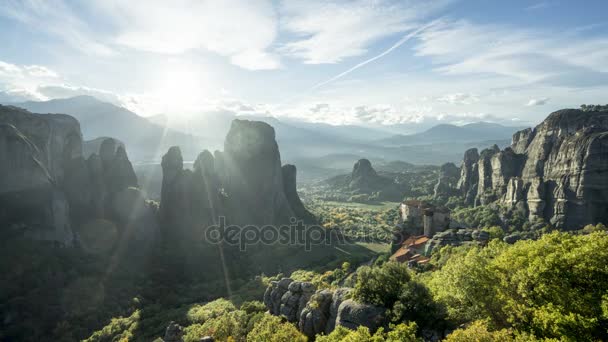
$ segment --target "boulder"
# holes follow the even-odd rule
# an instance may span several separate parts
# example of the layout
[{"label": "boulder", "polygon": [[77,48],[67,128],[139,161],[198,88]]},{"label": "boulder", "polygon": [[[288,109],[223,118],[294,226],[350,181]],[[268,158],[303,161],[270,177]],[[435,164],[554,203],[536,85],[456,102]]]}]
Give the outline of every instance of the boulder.
[{"label": "boulder", "polygon": [[333,293],[328,290],[320,290],[313,295],[301,312],[299,317],[298,328],[303,334],[312,339],[319,334],[325,333],[329,322],[330,310],[330,306],[332,302]]},{"label": "boulder", "polygon": [[332,296],[332,300],[331,304],[329,308],[329,317],[328,322],[326,328],[326,334],[331,333],[335,328],[337,320],[340,305],[348,298],[352,289],[348,288],[340,288],[335,290]]},{"label": "boulder", "polygon": [[183,342],[183,328],[178,324],[174,322],[169,322],[171,323],[167,326],[163,340],[165,342]]},{"label": "boulder", "polygon": [[371,332],[375,332],[379,328],[387,324],[386,315],[386,308],[369,304],[359,303],[351,299],[347,299],[340,304],[336,320],[336,324],[354,330],[361,326],[365,326],[369,328]]}]

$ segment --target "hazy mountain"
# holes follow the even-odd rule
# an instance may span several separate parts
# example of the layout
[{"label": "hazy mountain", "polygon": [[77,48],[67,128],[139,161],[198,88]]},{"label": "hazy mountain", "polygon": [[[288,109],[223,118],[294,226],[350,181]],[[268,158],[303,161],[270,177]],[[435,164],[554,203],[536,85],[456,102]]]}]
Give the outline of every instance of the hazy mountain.
[{"label": "hazy mountain", "polygon": [[184,154],[188,155],[199,150],[203,146],[201,138],[163,127],[148,120],[124,108],[102,101],[90,96],[79,96],[70,98],[38,102],[31,101],[12,104],[35,113],[59,113],[71,115],[79,120],[84,140],[92,140],[99,137],[110,136],[118,139],[127,145],[131,159],[135,161],[156,159],[172,145],[184,146],[186,150]]},{"label": "hazy mountain", "polygon": [[493,140],[510,140],[513,134],[518,131],[526,127],[516,127],[504,126],[499,124],[486,122],[478,122],[460,126],[449,124],[439,124],[423,132],[406,135],[397,135],[384,139],[377,140],[375,143],[386,146],[417,145],[457,142],[461,143],[466,142],[479,142]]},{"label": "hazy mountain", "polygon": [[304,177],[330,173],[343,168],[362,158],[387,161],[401,160],[412,164],[440,164],[450,161],[459,163],[464,151],[472,147],[484,148],[496,144],[502,147],[510,143],[511,135],[517,128],[482,122],[461,126],[445,124],[435,126],[423,132],[410,135],[391,135],[380,129],[355,126],[335,126],[319,123],[309,123],[286,119],[248,115],[239,117],[232,111],[207,112],[203,114],[186,116],[179,113],[144,118],[124,108],[85,95],[71,98],[37,102],[31,101],[13,104],[36,113],[62,113],[71,115],[79,120],[85,141],[107,136],[117,138],[127,146],[131,159],[136,163],[144,161],[158,161],[161,155],[174,145],[181,147],[184,160],[191,161],[204,149],[214,150],[223,147],[223,138],[228,131],[231,121],[236,118],[263,121],[273,126],[282,158],[286,161],[298,164]]}]

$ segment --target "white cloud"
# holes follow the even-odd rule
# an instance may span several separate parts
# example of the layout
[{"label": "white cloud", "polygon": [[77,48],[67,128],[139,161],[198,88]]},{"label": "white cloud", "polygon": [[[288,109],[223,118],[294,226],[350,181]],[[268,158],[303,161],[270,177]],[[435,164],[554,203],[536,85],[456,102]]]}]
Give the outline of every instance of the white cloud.
[{"label": "white cloud", "polygon": [[429,56],[437,66],[435,70],[448,75],[477,75],[492,74],[510,78],[517,83],[543,83],[557,86],[580,87],[604,85],[608,83],[608,39],[585,36],[573,31],[560,32],[522,29],[517,27],[494,25],[481,25],[462,20],[460,21],[446,21],[421,33],[419,43],[415,48],[417,56]]},{"label": "white cloud", "polygon": [[545,98],[530,99],[527,103],[526,106],[536,106],[545,105],[550,99],[545,97]]},{"label": "white cloud", "polygon": [[262,0],[253,1],[241,0],[208,1],[188,0],[164,1],[135,0],[129,1],[116,0],[114,1],[98,1],[97,5],[105,13],[112,17],[119,28],[115,40],[118,44],[139,50],[165,54],[182,54],[191,50],[204,49],[230,58],[232,63],[241,67],[252,70],[280,68],[279,58],[268,50],[277,35],[277,20],[275,10],[270,1]]},{"label": "white cloud", "polygon": [[7,102],[16,102],[32,100],[44,100],[48,98],[40,93],[37,89],[40,84],[48,82],[57,82],[61,77],[54,71],[44,66],[36,65],[19,65],[0,61],[0,90],[2,101]]},{"label": "white cloud", "polygon": [[321,1],[317,0],[305,1],[288,0],[281,3],[281,25],[283,29],[293,33],[297,36],[296,40],[288,42],[281,48],[282,52],[290,56],[301,59],[308,64],[336,63],[350,57],[366,54],[369,45],[382,38],[398,33],[413,29],[427,16],[436,10],[445,6],[448,1],[390,1],[386,0],[370,1],[365,0],[349,1]]},{"label": "white cloud", "polygon": [[440,102],[451,104],[456,104],[467,105],[472,104],[479,101],[479,97],[477,95],[468,93],[453,93],[451,94],[447,94],[436,99],[439,103]]}]

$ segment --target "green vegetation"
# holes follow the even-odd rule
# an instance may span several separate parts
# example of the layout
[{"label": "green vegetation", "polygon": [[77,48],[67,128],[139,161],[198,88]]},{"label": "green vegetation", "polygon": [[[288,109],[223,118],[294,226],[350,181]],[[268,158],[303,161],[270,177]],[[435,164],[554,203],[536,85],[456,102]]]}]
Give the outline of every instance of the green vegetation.
[{"label": "green vegetation", "polygon": [[581,110],[588,112],[597,111],[601,112],[608,111],[608,105],[590,105],[582,104],[580,108],[581,108]]},{"label": "green vegetation", "polygon": [[424,285],[413,279],[406,265],[394,262],[388,262],[378,267],[363,266],[358,270],[357,279],[352,296],[357,301],[385,307],[389,309],[388,314],[392,322],[396,323],[406,321],[416,322],[420,327],[425,327],[442,320],[443,316],[440,307],[436,305],[428,290]]},{"label": "green vegetation", "polygon": [[334,202],[312,201],[307,203],[307,206],[318,219],[321,225],[328,229],[335,229],[341,232],[344,236],[353,241],[370,242],[376,242],[389,243],[392,237],[392,231],[399,220],[397,207],[399,203],[389,202],[385,202],[381,205],[350,204],[344,205]]},{"label": "green vegetation", "polygon": [[367,327],[361,326],[355,331],[339,326],[333,332],[326,336],[318,336],[316,340],[318,342],[399,342],[415,342],[422,341],[416,335],[417,327],[415,323],[410,323],[406,324],[402,323],[398,325],[391,325],[388,334],[382,327],[372,335]]},{"label": "green vegetation", "polygon": [[509,245],[496,239],[485,248],[473,247],[464,253],[454,253],[440,269],[430,274],[426,281],[435,299],[447,308],[448,318],[457,324],[486,319],[490,328],[497,330],[510,328],[544,338],[556,338],[562,340],[606,340],[606,326],[605,306],[608,289],[608,236],[604,231],[583,235],[560,233],[546,234],[536,241],[528,240]]}]

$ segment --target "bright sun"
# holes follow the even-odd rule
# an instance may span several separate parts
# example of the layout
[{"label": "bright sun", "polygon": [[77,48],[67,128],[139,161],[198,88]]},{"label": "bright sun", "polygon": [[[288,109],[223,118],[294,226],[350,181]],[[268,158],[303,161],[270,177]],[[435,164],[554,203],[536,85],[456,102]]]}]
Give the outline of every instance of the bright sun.
[{"label": "bright sun", "polygon": [[207,95],[207,83],[200,69],[184,64],[177,64],[171,63],[160,74],[156,83],[153,87],[154,101],[157,102],[161,110],[166,114],[177,115],[193,111],[199,110],[203,103]]}]

